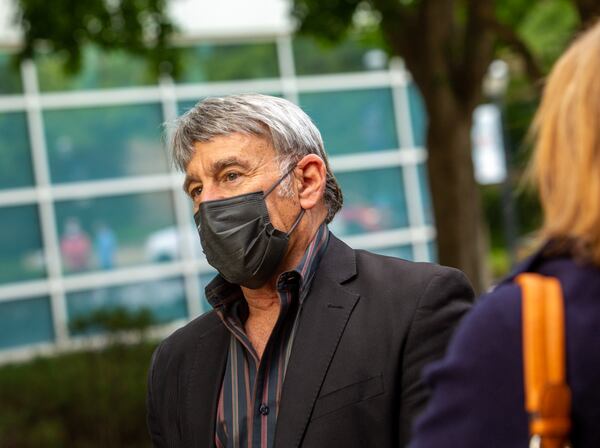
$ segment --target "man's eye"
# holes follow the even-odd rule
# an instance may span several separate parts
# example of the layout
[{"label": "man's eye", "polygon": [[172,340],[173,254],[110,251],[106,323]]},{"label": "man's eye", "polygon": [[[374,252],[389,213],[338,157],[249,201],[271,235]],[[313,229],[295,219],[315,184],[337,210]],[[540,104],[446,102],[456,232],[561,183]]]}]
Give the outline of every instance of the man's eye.
[{"label": "man's eye", "polygon": [[237,180],[239,177],[239,173],[235,172],[230,172],[225,175],[225,180],[229,182],[231,182]]},{"label": "man's eye", "polygon": [[200,195],[202,191],[202,187],[196,187],[190,190],[190,196],[193,200],[194,199]]}]

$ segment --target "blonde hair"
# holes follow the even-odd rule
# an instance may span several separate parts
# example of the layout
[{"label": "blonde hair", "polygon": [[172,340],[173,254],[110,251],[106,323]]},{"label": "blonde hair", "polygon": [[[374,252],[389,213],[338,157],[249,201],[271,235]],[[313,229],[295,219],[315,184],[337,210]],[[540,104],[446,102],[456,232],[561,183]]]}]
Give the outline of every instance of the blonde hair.
[{"label": "blonde hair", "polygon": [[545,220],[538,235],[545,240],[553,241],[556,245],[576,256],[600,266],[600,21],[574,42],[555,64],[547,80],[541,104],[537,112],[532,128],[535,144],[534,154],[530,167],[530,176],[539,192]]}]

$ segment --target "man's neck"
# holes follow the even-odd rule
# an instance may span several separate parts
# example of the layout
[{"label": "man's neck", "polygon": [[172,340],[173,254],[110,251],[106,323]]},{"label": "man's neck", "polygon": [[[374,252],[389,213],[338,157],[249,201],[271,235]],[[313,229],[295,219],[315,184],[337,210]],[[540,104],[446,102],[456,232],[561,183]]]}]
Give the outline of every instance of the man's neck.
[{"label": "man's neck", "polygon": [[279,303],[279,299],[277,291],[277,282],[280,275],[295,268],[299,264],[301,260],[323,221],[324,217],[314,215],[307,212],[304,217],[305,222],[301,222],[291,238],[286,256],[272,277],[262,287],[255,289],[251,289],[241,286],[244,297],[248,303],[251,314],[252,312],[252,305],[255,305],[255,312],[260,313],[262,310],[271,308],[271,302]]},{"label": "man's neck", "polygon": [[269,338],[279,317],[281,305],[277,289],[277,280],[281,274],[295,268],[300,262],[312,240],[315,236],[323,220],[307,213],[304,218],[307,221],[296,229],[295,238],[291,239],[288,253],[280,267],[265,285],[257,289],[241,288],[248,307],[249,314],[245,324],[245,330],[260,359]]}]

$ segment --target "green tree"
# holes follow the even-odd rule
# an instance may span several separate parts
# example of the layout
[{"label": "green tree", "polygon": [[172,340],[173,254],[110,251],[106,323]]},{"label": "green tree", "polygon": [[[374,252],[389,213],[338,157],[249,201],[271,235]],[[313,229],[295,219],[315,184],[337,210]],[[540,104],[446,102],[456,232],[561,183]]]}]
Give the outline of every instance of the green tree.
[{"label": "green tree", "polygon": [[[501,48],[508,47],[521,58],[531,79],[538,79],[546,66],[539,63],[538,58],[520,29],[524,19],[533,8],[545,3],[570,3],[576,10],[584,27],[600,14],[600,2],[595,0],[294,0],[294,13],[300,20],[302,31],[333,40],[342,39],[352,27],[355,14],[367,10],[378,18],[382,37],[391,53],[402,57],[423,95],[429,122],[427,140],[429,152],[428,167],[436,221],[439,258],[442,263],[458,267],[468,274],[477,290],[483,290],[488,279],[486,264],[487,240],[483,227],[479,191],[474,181],[470,149],[470,133],[472,110],[482,100],[481,83],[489,64]],[[166,0],[89,0],[84,2],[76,0],[15,0],[18,8],[17,19],[24,31],[24,43],[21,57],[30,57],[39,45],[66,56],[66,68],[73,72],[79,69],[83,47],[91,43],[103,49],[123,49],[145,57],[158,73],[165,61],[171,61],[173,70],[177,70],[177,57],[168,41],[175,29],[166,12]],[[549,33],[557,31],[550,26]]]},{"label": "green tree", "polygon": [[[370,14],[375,20],[390,54],[401,56],[422,94],[428,116],[427,145],[429,154],[428,169],[436,222],[439,259],[441,263],[457,267],[467,273],[476,290],[482,291],[489,282],[486,258],[488,242],[483,223],[479,188],[474,180],[470,146],[470,133],[473,109],[483,100],[482,83],[490,63],[503,49],[508,48],[523,61],[526,72],[531,80],[537,81],[544,72],[545,66],[540,65],[539,58],[521,32],[520,27],[530,11],[548,1],[538,0],[327,0],[294,0],[294,14],[299,19],[301,31],[333,41],[341,39],[352,30],[357,14]],[[600,13],[600,3],[595,0],[580,0],[572,2],[557,1],[575,6],[581,17],[581,23],[589,23],[592,17]]]},{"label": "green tree", "polygon": [[167,0],[56,0],[52,1],[40,0],[15,0],[17,8],[16,19],[24,33],[24,43],[20,54],[21,58],[32,57],[39,47],[65,56],[65,67],[68,72],[74,73],[80,70],[83,50],[87,46],[92,43],[102,49],[124,49],[130,53],[143,56],[149,63],[155,73],[166,70],[177,70],[177,56],[169,42],[175,28],[167,13]]}]

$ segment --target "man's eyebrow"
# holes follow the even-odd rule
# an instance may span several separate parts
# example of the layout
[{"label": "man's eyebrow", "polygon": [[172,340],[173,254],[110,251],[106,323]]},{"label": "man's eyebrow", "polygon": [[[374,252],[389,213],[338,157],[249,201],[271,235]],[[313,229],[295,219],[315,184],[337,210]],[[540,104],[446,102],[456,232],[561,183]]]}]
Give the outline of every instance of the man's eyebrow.
[{"label": "man's eyebrow", "polygon": [[215,161],[212,165],[210,169],[211,169],[211,174],[214,175],[220,172],[229,167],[234,166],[240,166],[241,168],[248,169],[250,166],[248,162],[237,157],[231,157]]},{"label": "man's eyebrow", "polygon": [[[229,158],[218,160],[210,166],[211,175],[215,176],[214,175],[220,172],[229,167],[234,166],[238,166],[244,169],[249,169],[250,165],[248,162],[237,157],[229,157]],[[182,188],[183,188],[184,193],[189,194],[188,190],[191,183],[195,181],[201,182],[199,181],[201,180],[194,176],[186,175]]]}]

